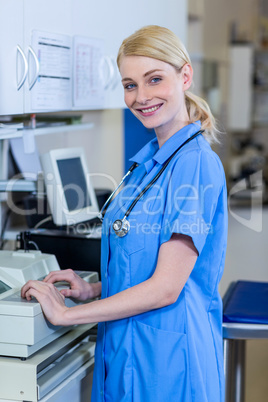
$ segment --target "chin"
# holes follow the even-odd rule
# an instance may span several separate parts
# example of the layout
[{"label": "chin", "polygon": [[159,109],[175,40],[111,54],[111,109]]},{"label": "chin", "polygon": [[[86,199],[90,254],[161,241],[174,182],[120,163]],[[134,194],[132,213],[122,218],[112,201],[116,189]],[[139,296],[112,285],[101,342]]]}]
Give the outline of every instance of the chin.
[{"label": "chin", "polygon": [[138,120],[142,123],[145,128],[150,129],[154,129],[158,126],[162,124],[151,119],[140,116],[135,113],[133,113]]},{"label": "chin", "polygon": [[154,130],[158,127],[157,126],[156,124],[147,124],[142,121],[141,121],[144,127],[149,130]]}]

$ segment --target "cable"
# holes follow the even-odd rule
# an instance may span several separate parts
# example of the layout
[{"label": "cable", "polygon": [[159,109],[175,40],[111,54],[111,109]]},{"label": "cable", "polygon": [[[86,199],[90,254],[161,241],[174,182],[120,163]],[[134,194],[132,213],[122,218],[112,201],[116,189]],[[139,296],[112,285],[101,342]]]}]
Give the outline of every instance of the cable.
[{"label": "cable", "polygon": [[36,250],[40,250],[37,244],[35,244],[37,243],[31,240],[29,242],[28,240],[28,245],[33,245],[34,246]]},{"label": "cable", "polygon": [[4,236],[6,229],[8,221],[12,212],[12,210],[8,210],[6,214],[5,220],[2,227],[0,238],[1,243],[0,244],[0,250],[2,250],[6,241],[4,238]]},{"label": "cable", "polygon": [[52,221],[52,215],[51,215],[47,217],[37,223],[34,227],[34,229],[37,229],[45,223],[51,221]]}]

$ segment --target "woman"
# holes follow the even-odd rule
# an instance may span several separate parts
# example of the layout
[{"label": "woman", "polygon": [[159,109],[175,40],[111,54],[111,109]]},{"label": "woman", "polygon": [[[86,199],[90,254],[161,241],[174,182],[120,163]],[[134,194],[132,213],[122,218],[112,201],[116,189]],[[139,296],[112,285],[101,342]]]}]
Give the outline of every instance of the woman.
[{"label": "woman", "polygon": [[[168,401],[224,402],[224,384],[221,327],[222,307],[218,286],[223,270],[226,245],[227,222],[225,177],[220,160],[210,147],[209,142],[216,139],[214,120],[205,102],[188,92],[192,82],[193,71],[187,51],[175,35],[166,28],[155,26],[146,26],[124,40],[119,50],[118,63],[125,95],[125,103],[144,126],[155,130],[156,138],[144,147],[132,160],[138,164],[127,184],[106,210],[103,225],[101,272],[102,283],[91,285],[85,283],[70,270],[50,273],[44,282],[29,281],[22,289],[22,296],[27,298],[36,297],[41,304],[46,317],[55,325],[66,325],[99,322],[92,396],[92,401]],[[64,297],[71,296],[81,300],[99,296],[102,291],[101,300],[71,308],[65,308]],[[50,284],[63,279],[70,282],[70,289],[59,292]],[[120,226],[130,208],[128,223],[121,238]],[[142,191],[148,185],[147,191],[140,196]],[[166,168],[159,174],[166,162]]]}]

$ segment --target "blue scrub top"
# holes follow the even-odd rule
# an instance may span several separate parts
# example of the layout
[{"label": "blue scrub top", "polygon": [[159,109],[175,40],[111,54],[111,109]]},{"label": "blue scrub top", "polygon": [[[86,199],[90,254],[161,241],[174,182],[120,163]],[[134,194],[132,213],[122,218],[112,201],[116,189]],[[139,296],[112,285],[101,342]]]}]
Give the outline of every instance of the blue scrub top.
[{"label": "blue scrub top", "polygon": [[146,280],[152,276],[155,270],[160,246],[171,238],[173,233],[180,233],[191,236],[199,255],[190,276],[176,302],[169,306],[124,319],[99,323],[97,341],[92,396],[92,402],[103,401],[119,402],[123,401],[146,402],[168,401],[187,402],[224,402],[223,348],[222,341],[222,302],[218,292],[218,286],[223,272],[227,238],[227,202],[225,177],[221,161],[201,134],[180,150],[157,181],[136,205],[129,216],[130,231],[123,239],[116,236],[111,226],[116,219],[122,219],[133,200],[157,173],[168,158],[184,141],[200,129],[200,122],[195,122],[183,128],[166,141],[159,150],[156,138],[149,143],[132,159],[139,163],[127,184],[111,204],[106,213],[103,228],[101,266],[102,298],[106,298]]}]

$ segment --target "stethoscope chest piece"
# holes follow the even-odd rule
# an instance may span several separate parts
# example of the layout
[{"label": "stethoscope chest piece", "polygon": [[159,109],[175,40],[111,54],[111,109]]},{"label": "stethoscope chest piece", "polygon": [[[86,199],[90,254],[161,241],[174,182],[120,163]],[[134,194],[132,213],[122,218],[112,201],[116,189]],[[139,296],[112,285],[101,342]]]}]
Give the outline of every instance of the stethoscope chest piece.
[{"label": "stethoscope chest piece", "polygon": [[130,229],[130,225],[127,219],[125,217],[123,220],[119,219],[115,220],[115,221],[113,224],[113,229],[118,237],[124,237],[128,233]]}]

